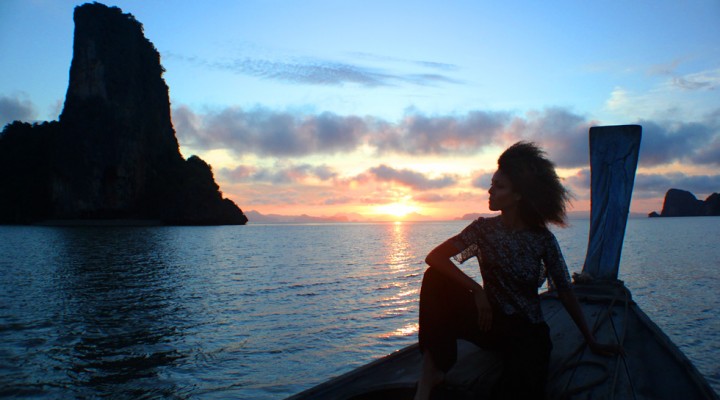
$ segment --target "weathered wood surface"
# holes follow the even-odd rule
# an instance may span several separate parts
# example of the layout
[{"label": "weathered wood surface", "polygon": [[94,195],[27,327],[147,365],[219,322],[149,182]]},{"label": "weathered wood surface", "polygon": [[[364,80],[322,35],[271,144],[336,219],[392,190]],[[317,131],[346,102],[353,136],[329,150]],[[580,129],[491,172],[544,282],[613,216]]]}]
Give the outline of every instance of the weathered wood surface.
[{"label": "weathered wood surface", "polygon": [[[702,375],[667,337],[632,300],[629,291],[619,282],[608,285],[576,285],[575,289],[584,312],[598,339],[603,342],[623,344],[625,356],[604,357],[593,354],[585,345],[582,336],[557,298],[551,293],[542,294],[542,307],[549,325],[554,348],[551,357],[548,390],[548,397],[552,399],[719,399]],[[307,399],[361,400],[366,399],[410,399],[420,374],[421,356],[416,344],[388,356],[291,397],[292,400]],[[501,361],[494,355],[463,341],[458,341],[459,361],[449,373],[445,384],[439,387],[434,397],[438,399],[483,399],[502,369]]]},{"label": "weathered wood surface", "polygon": [[578,330],[572,327],[573,323],[558,300],[552,300],[553,295],[545,296],[542,307],[550,313],[555,309],[559,310],[547,319],[554,333],[552,334],[554,346],[548,391],[550,398],[644,399],[718,399],[717,395],[699,372],[687,358],[632,300],[629,292],[619,282],[609,287],[600,286],[612,295],[606,295],[596,286],[575,286],[586,316],[593,328],[599,341],[622,344],[626,354],[618,357],[603,357],[592,354],[584,344]]}]

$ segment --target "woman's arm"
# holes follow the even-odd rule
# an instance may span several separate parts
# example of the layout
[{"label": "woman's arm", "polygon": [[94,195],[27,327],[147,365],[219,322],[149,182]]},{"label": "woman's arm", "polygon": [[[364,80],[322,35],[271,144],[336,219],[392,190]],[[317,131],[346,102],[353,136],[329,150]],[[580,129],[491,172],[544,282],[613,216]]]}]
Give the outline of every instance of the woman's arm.
[{"label": "woman's arm", "polygon": [[597,342],[592,332],[588,326],[585,319],[584,314],[577,299],[572,290],[564,290],[558,292],[559,299],[573,320],[580,330],[587,344],[594,353],[608,356],[618,354],[622,354],[623,350],[620,346],[616,345],[601,344]]},{"label": "woman's arm", "polygon": [[573,291],[567,267],[558,243],[554,235],[549,234],[549,240],[545,257],[543,260],[548,269],[548,273],[557,287],[558,296],[567,311],[581,332],[586,342],[593,352],[599,354],[604,355],[623,354],[622,347],[615,345],[605,345],[597,342],[592,331],[587,324],[581,307]]},{"label": "woman's arm", "polygon": [[460,252],[454,244],[456,238],[451,238],[434,248],[426,257],[425,262],[432,268],[433,268],[454,280],[464,288],[470,291],[482,290],[482,287],[473,279],[467,275],[454,264],[450,259]]},{"label": "woman's arm", "polygon": [[429,267],[434,269],[457,282],[462,287],[474,294],[475,303],[478,310],[478,322],[481,330],[485,331],[490,329],[492,321],[492,311],[482,286],[462,271],[452,262],[451,258],[460,252],[454,244],[455,238],[451,238],[433,249],[427,256],[425,260]]}]

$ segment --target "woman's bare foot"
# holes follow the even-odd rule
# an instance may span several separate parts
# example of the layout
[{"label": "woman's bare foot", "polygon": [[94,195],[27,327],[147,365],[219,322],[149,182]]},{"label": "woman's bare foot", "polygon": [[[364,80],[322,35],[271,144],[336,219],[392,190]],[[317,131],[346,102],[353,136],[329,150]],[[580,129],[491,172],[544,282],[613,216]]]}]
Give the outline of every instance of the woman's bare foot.
[{"label": "woman's bare foot", "polygon": [[440,370],[436,368],[431,356],[429,354],[425,354],[423,358],[423,366],[421,376],[416,389],[414,400],[429,400],[433,388],[444,380],[445,374]]}]

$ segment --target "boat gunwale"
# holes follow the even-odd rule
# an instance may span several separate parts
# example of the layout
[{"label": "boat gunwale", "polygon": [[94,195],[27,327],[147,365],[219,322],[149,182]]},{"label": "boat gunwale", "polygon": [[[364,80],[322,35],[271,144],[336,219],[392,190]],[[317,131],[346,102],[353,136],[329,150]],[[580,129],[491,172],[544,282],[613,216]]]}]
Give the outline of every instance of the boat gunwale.
[{"label": "boat gunwale", "polygon": [[[595,304],[608,304],[612,307],[625,307],[626,311],[635,315],[638,322],[650,332],[652,339],[669,354],[680,370],[684,370],[684,377],[707,399],[716,400],[720,399],[707,380],[689,359],[677,346],[649,317],[634,301],[629,291],[620,280],[612,282],[601,282],[577,284],[573,284],[573,288],[580,302],[588,305]],[[328,380],[291,396],[287,400],[311,399],[320,396],[329,396],[336,395],[330,398],[347,399],[385,389],[408,388],[414,386],[414,382],[408,382],[380,383],[376,385],[354,388],[350,383],[370,375],[384,365],[411,355],[419,350],[419,344],[416,342]],[[559,301],[556,291],[549,290],[540,294],[541,301]]]}]

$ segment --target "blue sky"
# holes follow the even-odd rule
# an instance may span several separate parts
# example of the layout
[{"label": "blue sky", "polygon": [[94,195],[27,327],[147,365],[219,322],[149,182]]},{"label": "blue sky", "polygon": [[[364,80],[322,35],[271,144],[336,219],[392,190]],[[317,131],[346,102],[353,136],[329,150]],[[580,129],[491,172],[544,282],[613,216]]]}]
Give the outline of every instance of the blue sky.
[{"label": "blue sky", "polygon": [[[244,209],[269,213],[330,215],[355,212],[365,214],[416,212],[427,216],[450,217],[446,209],[486,212],[486,179],[500,150],[517,139],[533,139],[548,149],[576,196],[575,209],[587,209],[587,129],[590,125],[641,123],[645,129],[633,211],[644,212],[661,209],[664,192],[672,186],[690,190],[702,198],[720,189],[720,23],[720,1],[502,1],[127,1],[106,2],[134,15],[145,26],[145,34],[160,52],[173,108],[173,119],[184,156],[196,153],[211,163],[222,190]],[[0,122],[56,119],[61,112],[72,54],[73,8],[83,2],[60,0],[0,1]]]}]

